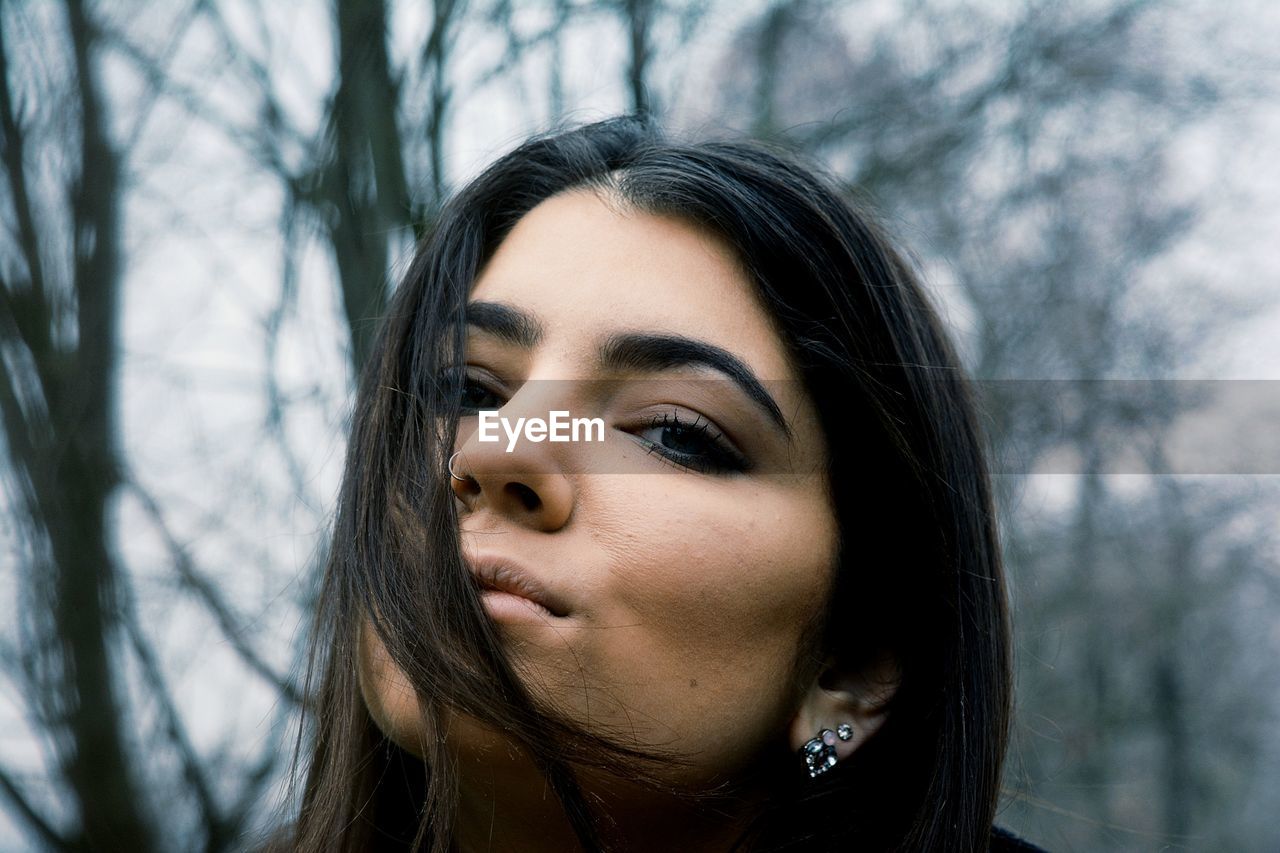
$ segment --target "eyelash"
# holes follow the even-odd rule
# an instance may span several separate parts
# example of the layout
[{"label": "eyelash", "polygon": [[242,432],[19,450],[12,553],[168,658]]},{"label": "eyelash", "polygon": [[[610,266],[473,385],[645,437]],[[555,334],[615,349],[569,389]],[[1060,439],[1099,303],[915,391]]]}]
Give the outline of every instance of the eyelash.
[{"label": "eyelash", "polygon": [[[665,461],[681,468],[702,473],[721,474],[740,473],[750,469],[749,460],[734,447],[724,434],[709,421],[698,415],[692,422],[681,418],[678,412],[667,411],[648,419],[633,436],[644,445],[647,453],[656,454]],[[446,382],[452,384],[461,401],[461,411],[465,417],[484,409],[495,409],[501,406],[500,395],[469,375],[463,373],[446,376]],[[676,432],[687,441],[691,437],[701,448],[693,453],[679,451],[643,437],[644,433],[660,428],[665,436],[668,431]],[[493,406],[467,405],[466,395],[469,389],[477,389],[499,402]]]},{"label": "eyelash", "polygon": [[682,420],[677,412],[666,412],[648,421],[642,433],[653,429],[676,430],[694,436],[705,449],[700,453],[684,453],[671,449],[637,435],[638,439],[644,443],[650,453],[658,453],[668,461],[685,468],[703,473],[741,473],[749,468],[749,461],[732,446],[722,432],[700,416],[691,422]]},{"label": "eyelash", "polygon": [[466,374],[454,377],[450,377],[451,381],[456,382],[457,386],[455,393],[459,395],[461,411],[466,415],[475,413],[483,409],[496,409],[501,407],[501,402],[493,406],[467,405],[466,394],[469,389],[478,389],[495,400],[499,399],[499,395],[484,384]]}]

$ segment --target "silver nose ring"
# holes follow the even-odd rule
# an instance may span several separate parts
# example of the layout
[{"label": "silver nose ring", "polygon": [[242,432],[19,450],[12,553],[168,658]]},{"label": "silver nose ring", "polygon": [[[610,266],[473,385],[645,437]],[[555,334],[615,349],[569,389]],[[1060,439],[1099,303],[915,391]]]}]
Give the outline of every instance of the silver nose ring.
[{"label": "silver nose ring", "polygon": [[452,479],[464,482],[468,481],[470,477],[463,477],[459,476],[454,472],[453,467],[454,460],[460,455],[461,451],[457,451],[449,457],[446,467]]}]

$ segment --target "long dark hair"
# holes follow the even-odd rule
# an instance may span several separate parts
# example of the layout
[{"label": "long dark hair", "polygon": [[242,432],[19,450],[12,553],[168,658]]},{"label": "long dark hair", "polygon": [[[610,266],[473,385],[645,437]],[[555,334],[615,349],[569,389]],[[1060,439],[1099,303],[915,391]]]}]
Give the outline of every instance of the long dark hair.
[{"label": "long dark hair", "polygon": [[588,804],[574,766],[644,767],[655,758],[581,730],[539,706],[516,677],[461,561],[454,499],[444,467],[453,445],[459,403],[444,377],[462,353],[466,295],[482,267],[517,221],[541,201],[572,188],[598,188],[645,212],[670,215],[712,230],[734,247],[780,330],[821,418],[829,452],[832,497],[841,532],[841,562],[810,664],[831,654],[853,669],[887,653],[899,664],[900,681],[882,728],[851,756],[822,777],[789,779],[741,838],[743,850],[987,850],[1007,740],[1011,689],[1008,617],[984,447],[958,360],[912,269],[868,214],[821,171],[755,142],[670,142],[649,121],[628,116],[533,139],[498,160],[450,201],[422,243],[383,324],[359,387],[333,539],[313,638],[307,735],[314,743],[292,844],[302,850],[363,850],[376,843],[447,851],[457,802],[457,770],[441,737],[426,737],[420,761],[389,742],[370,719],[358,684],[357,633],[366,618],[418,694],[427,732],[442,732],[445,714],[463,712],[518,739],[549,780],[585,849],[608,849],[608,819]]}]

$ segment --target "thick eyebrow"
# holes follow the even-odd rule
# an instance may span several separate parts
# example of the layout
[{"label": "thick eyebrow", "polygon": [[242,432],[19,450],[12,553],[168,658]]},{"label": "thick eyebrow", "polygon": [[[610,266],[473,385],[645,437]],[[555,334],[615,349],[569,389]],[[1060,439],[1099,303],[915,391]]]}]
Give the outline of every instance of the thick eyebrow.
[{"label": "thick eyebrow", "polygon": [[543,328],[536,318],[531,315],[501,303],[477,301],[468,303],[466,307],[466,320],[467,324],[489,333],[509,343],[528,349],[536,347],[543,337]]},{"label": "thick eyebrow", "polygon": [[[610,336],[600,349],[600,364],[604,370],[628,370],[657,371],[692,365],[706,366],[724,374],[738,385],[745,394],[759,406],[790,440],[794,435],[776,402],[746,364],[726,350],[706,342],[678,335],[651,333],[624,333]],[[533,315],[502,303],[477,301],[466,305],[466,323],[514,345],[531,350],[540,343],[544,334],[542,324]]]},{"label": "thick eyebrow", "polygon": [[703,341],[676,335],[649,333],[624,333],[609,337],[601,348],[600,355],[601,367],[606,370],[630,370],[657,371],[691,365],[707,366],[724,374],[738,385],[744,393],[758,405],[790,440],[793,434],[778,405],[747,365],[726,350]]}]

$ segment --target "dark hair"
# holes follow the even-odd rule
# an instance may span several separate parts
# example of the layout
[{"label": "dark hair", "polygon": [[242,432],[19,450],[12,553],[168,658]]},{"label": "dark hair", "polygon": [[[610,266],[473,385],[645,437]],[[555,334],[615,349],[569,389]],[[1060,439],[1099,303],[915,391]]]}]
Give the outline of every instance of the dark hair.
[{"label": "dark hair", "polygon": [[[886,652],[897,661],[901,679],[883,726],[853,756],[813,781],[800,772],[757,817],[740,844],[750,850],[987,850],[1008,734],[1011,686],[1007,607],[983,443],[958,361],[912,269],[869,216],[844,198],[835,181],[787,156],[754,142],[672,143],[644,118],[619,118],[528,141],[496,162],[448,203],[421,244],[381,329],[358,392],[332,547],[321,593],[308,680],[320,682],[308,720],[314,743],[293,844],[304,850],[359,850],[382,841],[446,851],[457,800],[457,772],[440,737],[427,740],[421,762],[386,741],[363,706],[357,677],[356,632],[366,617],[419,696],[428,731],[442,731],[443,714],[458,710],[517,737],[548,778],[586,850],[608,847],[604,819],[589,806],[576,780],[574,765],[643,767],[655,758],[575,727],[539,706],[514,674],[460,559],[456,512],[444,465],[452,449],[458,408],[443,377],[462,352],[465,302],[480,269],[520,218],[543,200],[573,188],[595,188],[644,212],[673,216],[712,230],[734,248],[779,328],[821,418],[829,450],[831,494],[841,533],[841,563],[816,646],[854,667]],[[844,557],[856,541],[856,561]]]}]

